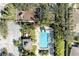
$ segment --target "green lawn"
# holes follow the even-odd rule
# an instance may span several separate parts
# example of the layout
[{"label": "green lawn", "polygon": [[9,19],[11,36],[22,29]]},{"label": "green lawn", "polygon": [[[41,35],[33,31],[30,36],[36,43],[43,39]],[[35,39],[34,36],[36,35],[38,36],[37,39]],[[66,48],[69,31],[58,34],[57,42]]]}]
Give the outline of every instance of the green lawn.
[{"label": "green lawn", "polygon": [[32,47],[32,52],[35,53],[35,51],[37,47],[38,46],[34,45]]},{"label": "green lawn", "polygon": [[30,29],[30,34],[29,34],[31,37],[33,42],[35,43],[36,42],[35,35],[35,29]]}]

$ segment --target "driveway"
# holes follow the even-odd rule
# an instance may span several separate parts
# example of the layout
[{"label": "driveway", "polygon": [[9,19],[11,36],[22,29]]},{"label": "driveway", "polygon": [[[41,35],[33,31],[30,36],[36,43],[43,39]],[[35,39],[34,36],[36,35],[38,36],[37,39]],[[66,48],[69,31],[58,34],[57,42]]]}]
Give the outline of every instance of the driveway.
[{"label": "driveway", "polygon": [[18,48],[13,45],[13,39],[18,40],[18,39],[20,36],[20,30],[19,32],[20,26],[16,24],[12,21],[8,21],[7,23],[8,29],[8,35],[7,39],[3,39],[1,35],[0,36],[0,40],[1,38],[0,43],[0,48],[6,47],[8,51],[9,52],[14,54],[12,55],[18,56],[19,55]]}]

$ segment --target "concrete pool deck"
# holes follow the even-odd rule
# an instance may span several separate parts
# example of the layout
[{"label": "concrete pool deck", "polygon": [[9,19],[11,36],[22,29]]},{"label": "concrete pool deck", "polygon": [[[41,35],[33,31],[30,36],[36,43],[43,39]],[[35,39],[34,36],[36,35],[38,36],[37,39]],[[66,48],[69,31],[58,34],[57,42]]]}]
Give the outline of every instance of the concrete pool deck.
[{"label": "concrete pool deck", "polygon": [[[40,56],[38,52],[40,49],[39,45],[40,35],[40,27],[36,27],[35,32],[36,37],[37,41],[36,42],[37,47],[36,54],[38,56]],[[45,26],[47,27],[45,27],[46,31],[46,32],[50,33],[50,29],[51,31],[50,27]],[[43,49],[45,50],[49,50],[50,48],[49,46],[47,49]],[[50,41],[51,37],[49,37],[49,44],[51,40]],[[47,55],[51,56],[50,53]],[[52,31],[53,31],[53,30],[52,29]]]}]

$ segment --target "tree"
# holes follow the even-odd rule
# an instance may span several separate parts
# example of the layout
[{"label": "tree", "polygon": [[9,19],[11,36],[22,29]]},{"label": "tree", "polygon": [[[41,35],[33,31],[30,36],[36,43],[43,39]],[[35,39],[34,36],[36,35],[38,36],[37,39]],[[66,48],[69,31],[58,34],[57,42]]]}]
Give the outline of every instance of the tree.
[{"label": "tree", "polygon": [[[73,13],[71,13],[73,9],[74,4],[68,5],[70,4],[65,4],[65,21],[64,26],[65,24],[64,28],[65,27],[64,33],[65,45],[65,55],[68,56],[70,51],[70,49],[72,45],[74,37],[74,33],[72,32],[74,28],[74,26],[73,22],[71,18],[71,14]],[[71,21],[72,21],[72,22],[71,23]]]},{"label": "tree", "polygon": [[[54,23],[51,26],[54,29],[54,40],[55,40],[55,54],[56,56],[63,56],[64,55],[64,35],[63,35],[64,31],[63,31],[63,25],[62,25],[62,22],[64,18],[64,4],[60,4],[59,2],[58,4],[54,4],[52,10],[55,11],[54,13],[55,14],[55,20]],[[57,8],[57,10],[55,10]],[[55,8],[54,7],[55,7]],[[53,9],[54,8],[54,9]]]},{"label": "tree", "polygon": [[7,27],[6,23],[7,23],[5,19],[1,19],[0,22],[0,33],[3,37],[4,38],[6,39],[8,32],[7,31]]},{"label": "tree", "polygon": [[25,50],[24,47],[20,52],[19,50],[19,55],[22,56],[35,56],[35,53],[29,50]]},{"label": "tree", "polygon": [[75,36],[74,39],[74,40],[79,42],[79,36]]},{"label": "tree", "polygon": [[7,48],[3,48],[0,53],[1,56],[7,56],[8,54],[7,50],[5,49]]},{"label": "tree", "polygon": [[48,50],[39,50],[39,54],[43,56],[46,55],[48,55]]},{"label": "tree", "polygon": [[19,46],[20,45],[20,41],[18,40],[17,42],[14,38],[13,42],[15,46]]},{"label": "tree", "polygon": [[36,8],[36,12],[35,12],[37,17],[35,18],[39,20],[37,21],[39,25],[47,25],[48,26],[54,21],[52,20],[53,16],[52,12],[50,10],[50,5],[48,4],[40,4],[38,8]]},{"label": "tree", "polygon": [[9,3],[11,4],[8,4],[5,6],[3,11],[1,11],[2,17],[3,19],[10,20],[16,20],[16,9],[13,4]]},{"label": "tree", "polygon": [[15,7],[16,8],[20,11],[32,10],[30,9],[34,10],[38,5],[39,7],[39,4],[35,4],[29,3],[31,4],[27,3],[20,3],[16,4],[18,3],[13,3],[13,4]]}]

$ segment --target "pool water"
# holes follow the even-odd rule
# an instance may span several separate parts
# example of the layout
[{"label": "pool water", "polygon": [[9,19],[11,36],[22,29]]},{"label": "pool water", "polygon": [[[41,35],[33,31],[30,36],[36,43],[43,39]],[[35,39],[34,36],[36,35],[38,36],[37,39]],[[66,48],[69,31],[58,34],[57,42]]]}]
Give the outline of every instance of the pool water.
[{"label": "pool water", "polygon": [[48,48],[48,33],[44,31],[40,31],[40,48]]}]

